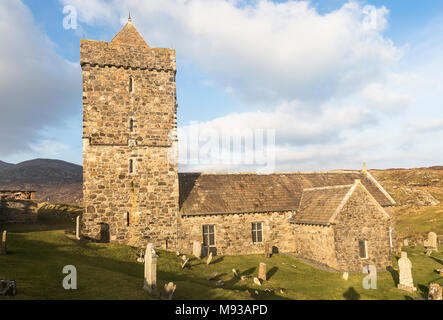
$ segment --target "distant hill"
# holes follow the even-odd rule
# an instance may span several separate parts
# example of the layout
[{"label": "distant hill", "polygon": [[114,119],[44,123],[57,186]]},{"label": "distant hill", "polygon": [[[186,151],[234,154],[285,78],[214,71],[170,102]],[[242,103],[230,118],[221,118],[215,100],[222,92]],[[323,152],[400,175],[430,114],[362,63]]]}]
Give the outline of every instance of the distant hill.
[{"label": "distant hill", "polygon": [[82,166],[60,160],[42,159],[36,159],[14,164],[9,164],[0,160],[0,189],[11,189],[36,190],[36,199],[39,201],[48,201],[56,203],[80,203],[82,198]]}]

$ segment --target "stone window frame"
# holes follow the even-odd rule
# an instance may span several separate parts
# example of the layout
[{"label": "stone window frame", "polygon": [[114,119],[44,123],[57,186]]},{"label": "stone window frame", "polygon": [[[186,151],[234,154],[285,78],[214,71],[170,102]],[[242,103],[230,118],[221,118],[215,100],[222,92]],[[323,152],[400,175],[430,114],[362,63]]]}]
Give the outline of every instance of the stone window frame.
[{"label": "stone window frame", "polygon": [[[208,247],[216,247],[217,243],[216,238],[216,225],[214,224],[210,224],[206,223],[201,225],[202,229],[201,228],[202,232],[203,241],[202,242],[204,247],[205,235],[205,227],[205,226],[209,226],[207,227],[213,226],[213,233],[212,231],[213,237],[213,244],[209,244]],[[207,234],[211,234],[210,232],[208,233],[206,233]]]},{"label": "stone window frame", "polygon": [[132,118],[130,118],[129,123],[129,128],[130,132],[134,132],[134,119]]},{"label": "stone window frame", "polygon": [[[368,241],[365,239],[359,239],[358,242],[359,258],[362,260],[367,260],[369,258],[368,249]],[[363,258],[360,253],[361,253],[360,249],[361,249],[360,243],[362,242],[364,243],[365,255]]]},{"label": "stone window frame", "polygon": [[129,174],[135,174],[135,163],[134,159],[130,158],[129,161],[129,166],[128,170]]},{"label": "stone window frame", "polygon": [[[252,243],[258,245],[263,244],[264,242],[263,232],[263,228],[264,222],[262,221],[254,221],[252,222],[251,223],[251,231]],[[254,241],[254,231],[256,232],[256,238],[258,238],[257,235],[259,230],[261,234],[261,241]],[[260,224],[261,229],[257,229],[257,228],[254,230],[254,224],[256,225]]]}]

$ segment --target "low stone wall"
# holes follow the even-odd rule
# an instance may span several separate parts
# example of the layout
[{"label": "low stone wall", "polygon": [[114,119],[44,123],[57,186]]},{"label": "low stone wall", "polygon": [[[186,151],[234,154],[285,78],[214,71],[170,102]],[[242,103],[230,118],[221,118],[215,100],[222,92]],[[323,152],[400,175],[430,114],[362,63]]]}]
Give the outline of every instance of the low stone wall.
[{"label": "low stone wall", "polygon": [[[193,216],[182,216],[180,220],[180,229],[179,251],[187,253],[192,253],[192,247],[193,241],[198,241],[203,242],[203,236],[202,229],[204,224],[211,224],[215,225],[215,244],[218,255],[255,254],[259,254],[264,253],[264,244],[268,242],[279,252],[294,252],[294,226],[287,221],[291,216],[291,212],[273,212],[271,213],[220,214],[215,215]],[[263,242],[260,244],[254,244],[252,240],[252,222],[263,222]]]},{"label": "low stone wall", "polygon": [[335,249],[334,234],[333,228],[329,226],[301,224],[297,224],[295,227],[295,239],[296,255],[306,259],[314,261],[318,263],[323,264],[335,269],[338,267]]},{"label": "low stone wall", "polygon": [[37,220],[37,203],[31,200],[2,200],[0,203],[0,223],[35,223]]}]

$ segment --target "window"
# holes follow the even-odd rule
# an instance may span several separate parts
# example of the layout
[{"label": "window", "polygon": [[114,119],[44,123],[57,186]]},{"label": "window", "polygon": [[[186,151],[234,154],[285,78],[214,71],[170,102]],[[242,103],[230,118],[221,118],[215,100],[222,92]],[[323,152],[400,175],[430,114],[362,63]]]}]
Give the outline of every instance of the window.
[{"label": "window", "polygon": [[126,226],[129,226],[130,224],[130,219],[129,212],[126,212],[124,216],[126,221]]},{"label": "window", "polygon": [[361,259],[367,259],[368,257],[367,241],[365,240],[359,240],[359,255]]},{"label": "window", "polygon": [[262,229],[262,222],[253,222],[252,225],[252,239],[253,243],[261,243],[263,242]]},{"label": "window", "polygon": [[129,92],[133,92],[133,79],[131,76],[129,79]]},{"label": "window", "polygon": [[203,244],[206,248],[207,247],[215,246],[215,226],[213,225],[203,225]]},{"label": "window", "polygon": [[132,173],[133,173],[133,161],[131,158],[129,161],[129,172]]},{"label": "window", "polygon": [[134,126],[133,128],[134,120],[132,119],[130,119],[129,125],[131,133],[132,131],[133,133],[133,130]]}]

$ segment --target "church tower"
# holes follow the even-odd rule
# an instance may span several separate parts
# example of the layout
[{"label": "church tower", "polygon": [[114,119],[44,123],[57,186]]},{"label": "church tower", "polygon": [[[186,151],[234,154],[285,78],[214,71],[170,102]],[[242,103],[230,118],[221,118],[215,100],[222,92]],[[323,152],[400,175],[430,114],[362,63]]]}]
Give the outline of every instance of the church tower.
[{"label": "church tower", "polygon": [[108,42],[89,40],[80,40],[80,61],[83,77],[83,181],[84,211],[81,223],[82,236],[93,240],[123,243],[135,246],[143,246],[150,242],[162,247],[172,249],[177,246],[178,188],[176,117],[177,110],[175,77],[176,73],[175,50],[149,47],[132,23],[129,17],[128,22],[112,41]]}]

